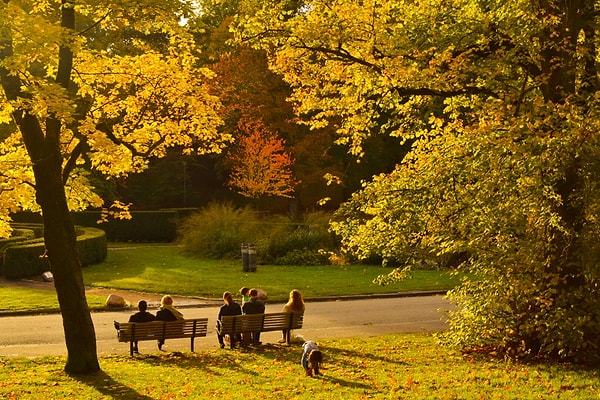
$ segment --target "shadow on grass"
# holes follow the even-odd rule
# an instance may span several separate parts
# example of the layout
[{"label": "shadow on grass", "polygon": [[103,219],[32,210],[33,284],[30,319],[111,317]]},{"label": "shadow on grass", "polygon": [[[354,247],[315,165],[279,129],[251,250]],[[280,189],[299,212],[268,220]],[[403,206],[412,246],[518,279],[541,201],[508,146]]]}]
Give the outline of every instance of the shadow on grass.
[{"label": "shadow on grass", "polygon": [[352,381],[347,379],[343,379],[339,377],[336,377],[329,375],[324,374],[314,378],[319,379],[330,382],[331,384],[349,388],[361,389],[372,390],[372,385],[368,384],[358,381]]},{"label": "shadow on grass", "polygon": [[329,354],[329,358],[333,360],[337,358],[341,359],[346,358],[367,359],[376,362],[384,362],[390,364],[403,365],[407,365],[407,363],[403,361],[396,360],[388,356],[383,356],[365,352],[358,351],[353,349],[343,348],[339,348],[328,346],[321,348],[325,355]]},{"label": "shadow on grass", "polygon": [[110,398],[126,400],[152,400],[152,398],[141,394],[129,387],[115,380],[103,371],[89,375],[72,375],[72,378],[88,386],[95,388],[97,391]]},{"label": "shadow on grass", "polygon": [[[300,344],[295,344],[288,346],[283,346],[272,344],[266,344],[262,346],[221,350],[193,353],[167,352],[157,355],[139,355],[135,357],[139,360],[150,365],[158,365],[187,370],[191,369],[199,372],[203,375],[223,376],[232,372],[250,377],[259,377],[265,373],[256,371],[256,365],[278,365],[285,364],[297,365],[297,373],[304,374],[301,364],[302,349]],[[330,384],[350,388],[368,390],[372,389],[370,384],[361,379],[353,370],[345,358],[366,358],[376,362],[381,360],[398,364],[406,364],[370,354],[363,354],[357,351],[326,347],[326,359],[320,375],[312,378],[321,380]],[[242,358],[246,362],[239,362]]]},{"label": "shadow on grass", "polygon": [[245,357],[250,354],[244,349],[235,349],[237,350],[205,351],[192,353],[184,352],[165,352],[158,354],[153,354],[145,355],[141,354],[136,356],[137,360],[152,366],[160,365],[183,370],[198,370],[201,374],[218,376],[227,374],[229,372],[238,372],[250,376],[257,376],[258,372],[246,367],[247,363],[239,363],[240,357]]}]

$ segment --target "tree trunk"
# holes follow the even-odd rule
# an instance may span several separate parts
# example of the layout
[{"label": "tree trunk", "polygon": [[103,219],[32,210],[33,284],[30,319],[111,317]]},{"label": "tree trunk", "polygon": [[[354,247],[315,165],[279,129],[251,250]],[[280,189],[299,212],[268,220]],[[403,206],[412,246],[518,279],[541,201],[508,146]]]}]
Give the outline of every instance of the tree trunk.
[{"label": "tree trunk", "polygon": [[95,331],[87,303],[76,239],[76,232],[69,211],[62,181],[60,164],[51,158],[35,165],[36,188],[37,200],[42,208],[44,224],[44,235],[46,248],[52,271],[63,320],[63,326],[68,354],[65,371],[69,373],[86,373],[100,371],[97,355]]}]

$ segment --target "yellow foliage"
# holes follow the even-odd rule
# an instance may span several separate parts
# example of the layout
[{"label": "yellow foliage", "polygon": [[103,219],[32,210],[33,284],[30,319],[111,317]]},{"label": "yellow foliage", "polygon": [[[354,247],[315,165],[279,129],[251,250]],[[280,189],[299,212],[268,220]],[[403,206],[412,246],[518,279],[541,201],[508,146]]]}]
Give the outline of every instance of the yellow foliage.
[{"label": "yellow foliage", "polygon": [[[210,70],[196,68],[194,39],[178,21],[192,10],[189,3],[176,0],[154,1],[87,1],[75,3],[76,30],[61,27],[59,1],[24,1],[1,2],[0,7],[0,41],[5,45],[0,54],[0,75],[4,77],[0,94],[0,124],[12,132],[23,128],[13,124],[26,115],[34,117],[44,132],[48,120],[57,120],[62,126],[60,142],[69,206],[73,210],[103,206],[88,178],[90,169],[94,169],[109,177],[138,172],[146,168],[148,157],[164,157],[167,148],[177,146],[188,154],[218,153],[232,139],[230,135],[220,133],[219,100],[209,93],[210,80],[214,75]],[[35,208],[34,178],[21,135],[12,134],[0,143],[0,206],[0,237],[8,232],[3,226],[11,211]],[[70,51],[73,56],[70,85],[67,89],[57,81],[60,48]]]}]

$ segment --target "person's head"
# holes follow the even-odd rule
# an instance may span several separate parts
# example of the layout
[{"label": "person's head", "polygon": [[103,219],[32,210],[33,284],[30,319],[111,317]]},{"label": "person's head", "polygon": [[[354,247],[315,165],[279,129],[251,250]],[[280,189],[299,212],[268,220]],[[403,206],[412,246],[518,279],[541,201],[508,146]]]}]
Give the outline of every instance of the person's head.
[{"label": "person's head", "polygon": [[226,290],[223,294],[223,298],[224,302],[228,305],[231,305],[233,302],[233,298],[231,292],[227,291]]},{"label": "person's head", "polygon": [[289,299],[291,303],[303,302],[302,296],[300,291],[296,289],[294,289],[290,292],[289,297]]},{"label": "person's head", "polygon": [[290,292],[289,297],[289,299],[287,305],[294,311],[299,312],[303,312],[304,310],[304,302],[300,291],[296,289],[294,289]]},{"label": "person's head", "polygon": [[161,306],[165,306],[172,305],[173,303],[173,299],[171,296],[167,295],[166,295],[162,297],[161,302]]},{"label": "person's head", "polygon": [[243,296],[248,296],[249,292],[250,292],[250,288],[246,287],[242,287],[239,291]]},{"label": "person's head", "polygon": [[252,297],[257,297],[258,295],[258,290],[256,289],[252,289],[249,291],[249,295],[252,299]]},{"label": "person's head", "polygon": [[144,312],[147,310],[148,306],[147,307],[147,302],[144,300],[140,300],[138,303],[138,307],[139,311]]}]

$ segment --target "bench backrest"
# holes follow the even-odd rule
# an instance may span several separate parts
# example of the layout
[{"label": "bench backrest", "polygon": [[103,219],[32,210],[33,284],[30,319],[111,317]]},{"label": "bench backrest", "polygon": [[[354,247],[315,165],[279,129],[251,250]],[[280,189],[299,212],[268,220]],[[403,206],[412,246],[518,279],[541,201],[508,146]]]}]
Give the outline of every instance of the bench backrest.
[{"label": "bench backrest", "polygon": [[207,330],[208,318],[191,319],[172,321],[134,322],[121,323],[119,331],[119,342],[125,342],[141,340],[180,338],[206,336]]},{"label": "bench backrest", "polygon": [[232,316],[223,316],[220,325],[220,334],[234,334],[246,332],[250,332],[283,330],[298,329],[302,328],[303,320],[303,315],[283,312],[278,313],[256,314],[252,314]]}]

